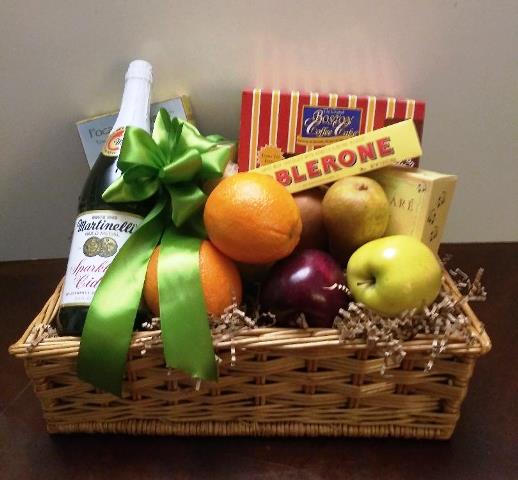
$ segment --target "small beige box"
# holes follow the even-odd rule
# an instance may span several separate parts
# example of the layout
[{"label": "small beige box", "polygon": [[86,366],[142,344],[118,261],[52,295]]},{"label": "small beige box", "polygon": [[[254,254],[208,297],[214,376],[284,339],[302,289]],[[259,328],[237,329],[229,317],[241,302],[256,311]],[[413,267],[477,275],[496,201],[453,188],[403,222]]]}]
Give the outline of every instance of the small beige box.
[{"label": "small beige box", "polygon": [[411,170],[396,166],[385,168],[369,173],[369,176],[379,182],[385,190],[390,204],[390,221],[385,235],[405,234],[414,236],[430,247],[436,254],[440,244],[457,180],[457,176],[420,169]]}]

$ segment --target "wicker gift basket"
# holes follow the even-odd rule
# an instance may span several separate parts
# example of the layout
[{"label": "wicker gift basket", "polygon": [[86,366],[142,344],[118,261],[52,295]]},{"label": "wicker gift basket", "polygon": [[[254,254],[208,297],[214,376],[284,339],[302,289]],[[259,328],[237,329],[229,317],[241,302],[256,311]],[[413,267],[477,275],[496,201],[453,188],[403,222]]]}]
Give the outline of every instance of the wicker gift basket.
[{"label": "wicker gift basket", "polygon": [[[448,439],[453,433],[477,358],[490,350],[492,344],[481,323],[466,302],[457,302],[456,307],[465,320],[469,337],[440,341],[436,334],[420,334],[403,342],[404,359],[392,363],[381,345],[372,346],[364,339],[345,340],[338,329],[242,328],[232,336],[214,335],[214,348],[220,360],[220,377],[217,383],[198,383],[182,372],[165,368],[159,331],[135,332],[129,352],[122,399],[97,390],[77,377],[76,367],[80,338],[48,335],[49,326],[57,314],[61,284],[22,336],[10,349],[10,353],[24,361],[27,374],[41,403],[49,433],[89,432],[166,435],[336,436],[392,437]],[[461,295],[450,275],[445,270],[442,289],[453,298],[460,299]]]}]

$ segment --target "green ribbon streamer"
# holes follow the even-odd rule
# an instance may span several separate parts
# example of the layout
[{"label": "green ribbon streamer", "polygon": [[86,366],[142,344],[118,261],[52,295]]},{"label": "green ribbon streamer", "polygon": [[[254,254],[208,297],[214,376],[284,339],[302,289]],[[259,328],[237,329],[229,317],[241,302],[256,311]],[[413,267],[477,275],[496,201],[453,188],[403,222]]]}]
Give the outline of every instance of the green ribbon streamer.
[{"label": "green ribbon streamer", "polygon": [[[175,368],[190,372],[193,377],[217,379],[217,371],[209,326],[199,271],[199,251],[201,243],[201,239],[185,236],[177,233],[173,229],[169,229],[164,234],[160,248],[160,259],[158,269],[161,321],[164,350],[164,355]],[[162,302],[162,298],[169,298],[173,301]],[[177,275],[169,275],[174,270]]]},{"label": "green ribbon streamer", "polygon": [[155,197],[157,202],[137,230],[120,249],[103,278],[95,294],[88,312],[81,340],[77,369],[79,377],[99,388],[120,396],[126,360],[136,314],[140,303],[147,266],[154,248],[160,243],[158,274],[161,324],[165,359],[167,367],[181,369],[198,379],[217,380],[217,370],[199,271],[199,250],[202,239],[206,237],[203,222],[203,207],[207,198],[200,187],[206,180],[221,177],[229,158],[231,145],[220,144],[222,137],[214,136],[203,137],[191,123],[175,118],[171,119],[166,110],[161,109],[155,122],[152,135],[139,128],[127,126],[118,161],[118,168],[124,173],[102,194],[106,202],[139,202]]}]

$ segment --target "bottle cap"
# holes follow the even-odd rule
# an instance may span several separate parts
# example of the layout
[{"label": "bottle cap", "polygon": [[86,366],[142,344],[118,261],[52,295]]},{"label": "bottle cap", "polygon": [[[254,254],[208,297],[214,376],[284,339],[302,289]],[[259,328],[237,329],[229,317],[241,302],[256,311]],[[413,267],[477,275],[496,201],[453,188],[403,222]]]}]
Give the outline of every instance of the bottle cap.
[{"label": "bottle cap", "polygon": [[151,64],[146,61],[142,60],[133,60],[129,65],[125,78],[126,80],[129,78],[142,78],[152,83],[152,68]]}]

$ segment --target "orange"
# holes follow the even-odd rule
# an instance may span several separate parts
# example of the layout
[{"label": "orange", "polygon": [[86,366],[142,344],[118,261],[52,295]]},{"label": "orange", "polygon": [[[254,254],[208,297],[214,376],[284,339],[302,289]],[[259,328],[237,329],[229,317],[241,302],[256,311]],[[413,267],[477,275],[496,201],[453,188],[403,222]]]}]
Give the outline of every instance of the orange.
[{"label": "orange", "polygon": [[[200,271],[202,288],[208,313],[220,316],[227,307],[235,300],[239,305],[242,298],[242,286],[239,272],[235,264],[227,257],[219,251],[208,241],[203,241],[200,250]],[[147,270],[143,289],[145,302],[155,316],[159,316],[159,299],[157,274],[159,247],[156,247],[150,259]],[[169,294],[174,295],[175,291]]]},{"label": "orange", "polygon": [[299,242],[302,226],[300,212],[291,194],[271,176],[253,172],[243,172],[224,179],[218,184],[207,199],[204,212],[204,221],[209,238],[217,248],[231,258],[237,261],[254,264],[273,262],[290,254]]}]

